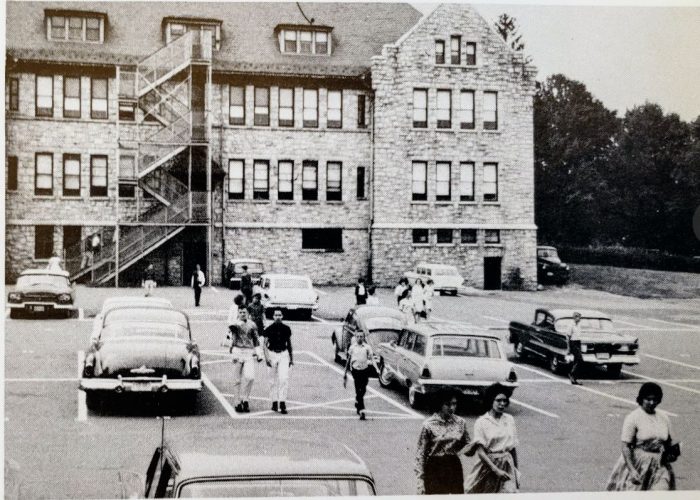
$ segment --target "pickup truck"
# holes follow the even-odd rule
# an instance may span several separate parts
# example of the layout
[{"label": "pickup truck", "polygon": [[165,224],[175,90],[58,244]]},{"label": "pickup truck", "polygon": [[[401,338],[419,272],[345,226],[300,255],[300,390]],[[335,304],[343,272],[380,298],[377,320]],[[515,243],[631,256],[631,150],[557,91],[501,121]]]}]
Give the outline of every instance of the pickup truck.
[{"label": "pickup truck", "polygon": [[[640,359],[637,354],[639,347],[638,339],[632,336],[617,333],[609,316],[597,311],[588,310],[552,309],[538,308],[535,313],[534,321],[530,324],[513,321],[509,323],[509,341],[513,344],[516,356],[523,360],[531,355],[546,360],[552,372],[559,373],[574,360],[570,350],[570,342],[579,342],[584,365],[606,366],[607,372],[614,376],[619,376],[623,365],[634,365],[639,363]],[[580,328],[581,332],[578,340],[569,341],[569,333],[573,324],[573,315],[576,311],[581,314]]]}]

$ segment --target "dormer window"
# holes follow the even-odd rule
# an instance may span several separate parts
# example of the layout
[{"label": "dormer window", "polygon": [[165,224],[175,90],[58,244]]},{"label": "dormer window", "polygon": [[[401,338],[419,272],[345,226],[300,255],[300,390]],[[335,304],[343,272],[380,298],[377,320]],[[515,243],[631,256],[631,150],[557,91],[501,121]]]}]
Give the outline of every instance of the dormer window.
[{"label": "dormer window", "polygon": [[289,25],[278,25],[275,30],[278,37],[280,52],[288,54],[323,55],[331,55],[330,37],[329,34],[332,28],[324,26],[313,26],[305,25],[301,26]]},{"label": "dormer window", "polygon": [[106,16],[103,14],[78,11],[50,11],[46,10],[46,25],[47,39],[54,41],[86,42],[91,43],[104,43],[105,24]]},{"label": "dormer window", "polygon": [[219,50],[221,43],[221,21],[214,19],[182,18],[167,18],[164,20],[165,26],[165,41],[167,45],[190,31],[201,31],[202,35],[211,37],[213,50]]}]

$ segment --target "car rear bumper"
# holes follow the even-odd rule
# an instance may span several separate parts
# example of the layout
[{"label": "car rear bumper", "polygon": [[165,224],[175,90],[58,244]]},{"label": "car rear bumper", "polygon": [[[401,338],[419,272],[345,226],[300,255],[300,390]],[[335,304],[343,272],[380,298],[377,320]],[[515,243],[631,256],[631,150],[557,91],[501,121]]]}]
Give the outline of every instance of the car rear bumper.
[{"label": "car rear bumper", "polygon": [[516,382],[485,380],[466,380],[462,381],[452,380],[428,379],[419,379],[413,386],[415,391],[422,394],[430,394],[438,392],[445,389],[453,389],[459,391],[468,396],[478,396],[482,394],[486,388],[498,382],[503,386],[514,390],[519,384]]},{"label": "car rear bumper", "polygon": [[611,355],[609,358],[599,357],[595,354],[582,354],[583,363],[600,365],[621,364],[627,364],[632,365],[640,363],[640,358],[636,355]]},{"label": "car rear bumper", "polygon": [[272,309],[277,308],[291,310],[299,310],[310,309],[314,310],[318,309],[318,303],[294,303],[272,302],[268,302],[264,304],[265,309]]},{"label": "car rear bumper", "polygon": [[79,388],[88,391],[113,391],[118,393],[125,392],[157,392],[180,391],[201,391],[203,382],[199,379],[168,379],[164,377],[163,379],[149,378],[141,378],[133,380],[116,379],[108,378],[81,378]]},{"label": "car rear bumper", "polygon": [[75,309],[74,304],[61,304],[50,302],[25,302],[21,303],[6,303],[6,306],[11,309],[24,310],[31,311],[35,311],[39,308],[44,307],[44,311],[53,310],[71,310]]}]

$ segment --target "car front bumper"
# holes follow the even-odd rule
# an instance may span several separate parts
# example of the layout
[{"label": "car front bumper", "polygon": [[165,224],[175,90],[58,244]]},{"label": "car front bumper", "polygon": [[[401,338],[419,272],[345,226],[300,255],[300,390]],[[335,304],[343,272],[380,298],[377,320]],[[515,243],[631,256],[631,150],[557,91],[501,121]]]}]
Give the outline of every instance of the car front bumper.
[{"label": "car front bumper", "polygon": [[7,302],[6,306],[11,309],[22,310],[33,312],[38,312],[54,310],[74,310],[75,308],[74,304],[60,304],[52,302],[35,302],[12,303]]},{"label": "car front bumper", "polygon": [[600,357],[595,354],[582,354],[581,356],[584,363],[590,364],[601,365],[622,364],[631,365],[640,364],[640,358],[636,355],[612,355],[608,357]]},{"label": "car front bumper", "polygon": [[202,383],[201,379],[168,379],[164,377],[160,379],[156,378],[137,378],[133,379],[113,378],[96,378],[81,378],[79,388],[86,391],[112,391],[117,393],[128,392],[158,392],[181,391],[201,391],[202,387]]},{"label": "car front bumper", "polygon": [[519,386],[517,382],[485,380],[467,380],[463,381],[453,380],[427,379],[420,379],[412,385],[414,391],[421,394],[430,394],[438,392],[445,389],[449,389],[456,390],[467,396],[481,396],[487,387],[497,383],[512,390]]}]

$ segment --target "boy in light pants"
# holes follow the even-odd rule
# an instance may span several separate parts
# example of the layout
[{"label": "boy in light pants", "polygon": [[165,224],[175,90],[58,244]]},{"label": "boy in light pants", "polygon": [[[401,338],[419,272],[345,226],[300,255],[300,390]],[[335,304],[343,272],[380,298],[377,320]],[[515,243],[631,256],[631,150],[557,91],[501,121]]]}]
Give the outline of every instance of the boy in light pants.
[{"label": "boy in light pants", "polygon": [[283,414],[287,414],[286,403],[289,367],[293,365],[293,354],[291,340],[291,329],[282,322],[283,315],[281,310],[276,309],[273,316],[274,322],[264,330],[264,335],[266,338],[263,344],[264,352],[267,366],[270,367],[270,398],[272,402],[272,411],[279,411]]},{"label": "boy in light pants", "polygon": [[255,377],[255,363],[262,360],[255,351],[259,346],[259,339],[255,323],[248,319],[248,311],[241,307],[239,314],[240,323],[229,326],[232,336],[232,344],[231,349],[233,365],[233,392],[235,399],[238,403],[235,407],[235,412],[249,412],[249,398]]}]

